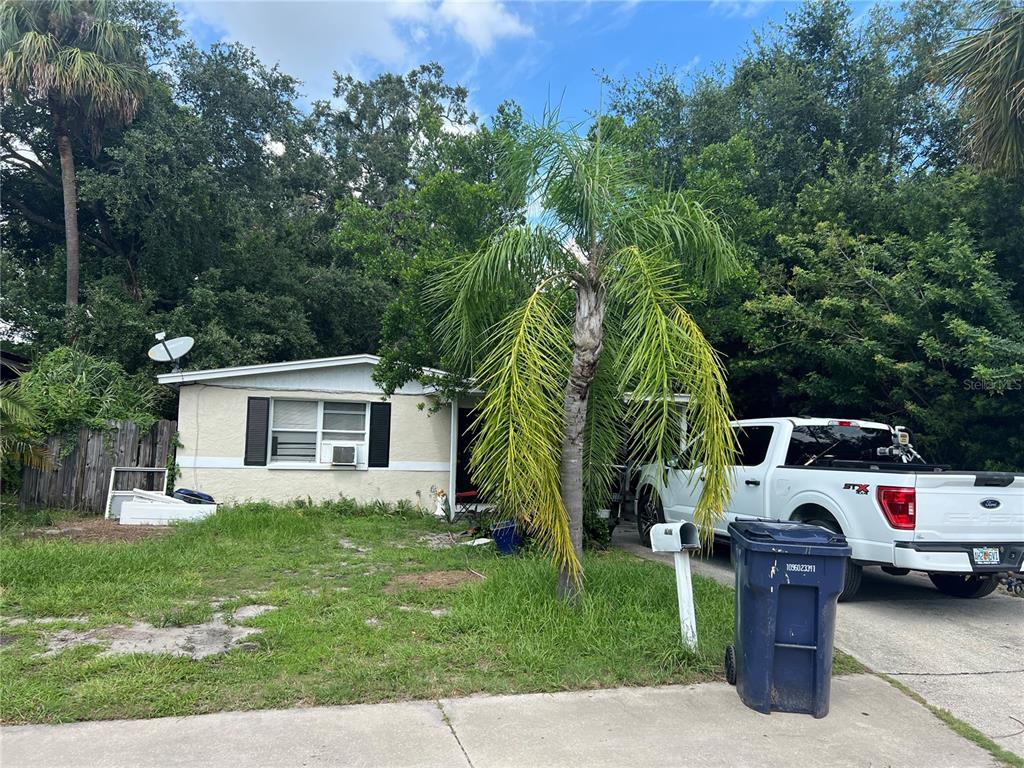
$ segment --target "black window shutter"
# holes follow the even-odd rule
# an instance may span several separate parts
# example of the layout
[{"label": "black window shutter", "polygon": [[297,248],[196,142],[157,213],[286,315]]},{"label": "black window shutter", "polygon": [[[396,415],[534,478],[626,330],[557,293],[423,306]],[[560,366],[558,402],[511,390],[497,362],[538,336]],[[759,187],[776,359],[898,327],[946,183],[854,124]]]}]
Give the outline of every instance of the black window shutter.
[{"label": "black window shutter", "polygon": [[269,409],[270,399],[265,397],[248,397],[244,457],[244,466],[265,466],[267,462],[267,437],[269,425]]},{"label": "black window shutter", "polygon": [[385,467],[389,466],[391,420],[391,402],[373,402],[370,406],[370,422],[368,454],[368,467]]}]

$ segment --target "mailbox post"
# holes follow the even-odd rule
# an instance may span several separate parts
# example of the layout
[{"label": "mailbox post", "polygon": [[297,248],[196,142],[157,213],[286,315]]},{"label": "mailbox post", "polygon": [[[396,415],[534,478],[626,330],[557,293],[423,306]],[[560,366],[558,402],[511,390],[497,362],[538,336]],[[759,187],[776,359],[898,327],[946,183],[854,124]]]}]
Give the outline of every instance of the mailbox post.
[{"label": "mailbox post", "polygon": [[652,552],[673,552],[674,558],[678,604],[683,644],[695,651],[697,645],[697,634],[695,610],[693,600],[691,572],[689,558],[689,553],[700,549],[699,535],[696,526],[687,522],[655,524],[651,530]]}]

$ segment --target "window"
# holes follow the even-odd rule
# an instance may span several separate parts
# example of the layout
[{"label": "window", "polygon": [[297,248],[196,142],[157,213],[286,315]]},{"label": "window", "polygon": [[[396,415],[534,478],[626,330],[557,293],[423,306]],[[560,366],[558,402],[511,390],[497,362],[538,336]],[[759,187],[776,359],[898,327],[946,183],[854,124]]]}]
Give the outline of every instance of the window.
[{"label": "window", "polygon": [[738,446],[738,451],[735,465],[740,466],[759,466],[765,461],[774,430],[773,426],[766,425],[762,426],[734,427]]},{"label": "window", "polygon": [[365,441],[366,421],[366,408],[364,403],[340,403],[324,402],[323,407],[322,427],[324,440],[332,440],[361,442]]},{"label": "window", "polygon": [[317,462],[318,446],[325,441],[367,443],[367,403],[273,399],[271,405],[270,458],[271,462]]},{"label": "window", "polygon": [[812,464],[825,464],[837,460],[869,461],[876,460],[878,447],[892,447],[892,433],[886,429],[831,425],[802,425],[794,427],[786,459],[786,465],[806,466]]}]

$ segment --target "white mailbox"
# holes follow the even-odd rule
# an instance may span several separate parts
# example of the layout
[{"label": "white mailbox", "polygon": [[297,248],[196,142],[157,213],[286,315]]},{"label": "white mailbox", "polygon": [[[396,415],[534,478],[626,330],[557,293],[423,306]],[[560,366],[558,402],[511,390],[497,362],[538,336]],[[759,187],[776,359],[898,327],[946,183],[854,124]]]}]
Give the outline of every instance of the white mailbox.
[{"label": "white mailbox", "polygon": [[651,540],[652,550],[656,552],[673,552],[694,551],[700,549],[699,533],[696,526],[689,522],[659,523],[651,528]]},{"label": "white mailbox", "polygon": [[693,601],[692,583],[689,559],[689,553],[700,549],[699,533],[696,526],[688,522],[655,524],[651,529],[651,547],[654,552],[673,552],[677,589],[677,593],[682,639],[685,645],[694,650],[697,646],[697,634],[695,609]]}]

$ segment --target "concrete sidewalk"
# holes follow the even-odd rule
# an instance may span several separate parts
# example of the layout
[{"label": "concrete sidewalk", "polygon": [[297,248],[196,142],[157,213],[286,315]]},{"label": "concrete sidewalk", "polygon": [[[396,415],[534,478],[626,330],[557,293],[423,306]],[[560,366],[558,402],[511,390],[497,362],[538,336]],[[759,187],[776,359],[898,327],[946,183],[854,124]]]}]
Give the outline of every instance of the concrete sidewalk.
[{"label": "concrete sidewalk", "polygon": [[931,768],[998,765],[988,753],[953,733],[922,707],[876,676],[858,675],[833,680],[831,715],[821,721],[801,715],[760,715],[742,705],[732,687],[722,683],[510,696],[479,696],[448,700],[230,713],[150,720],[91,722],[65,725],[5,727],[0,734],[0,760],[4,768],[165,768],[202,765],[206,768],[322,766],[521,768],[642,765],[646,768],[692,766],[891,766]]}]

